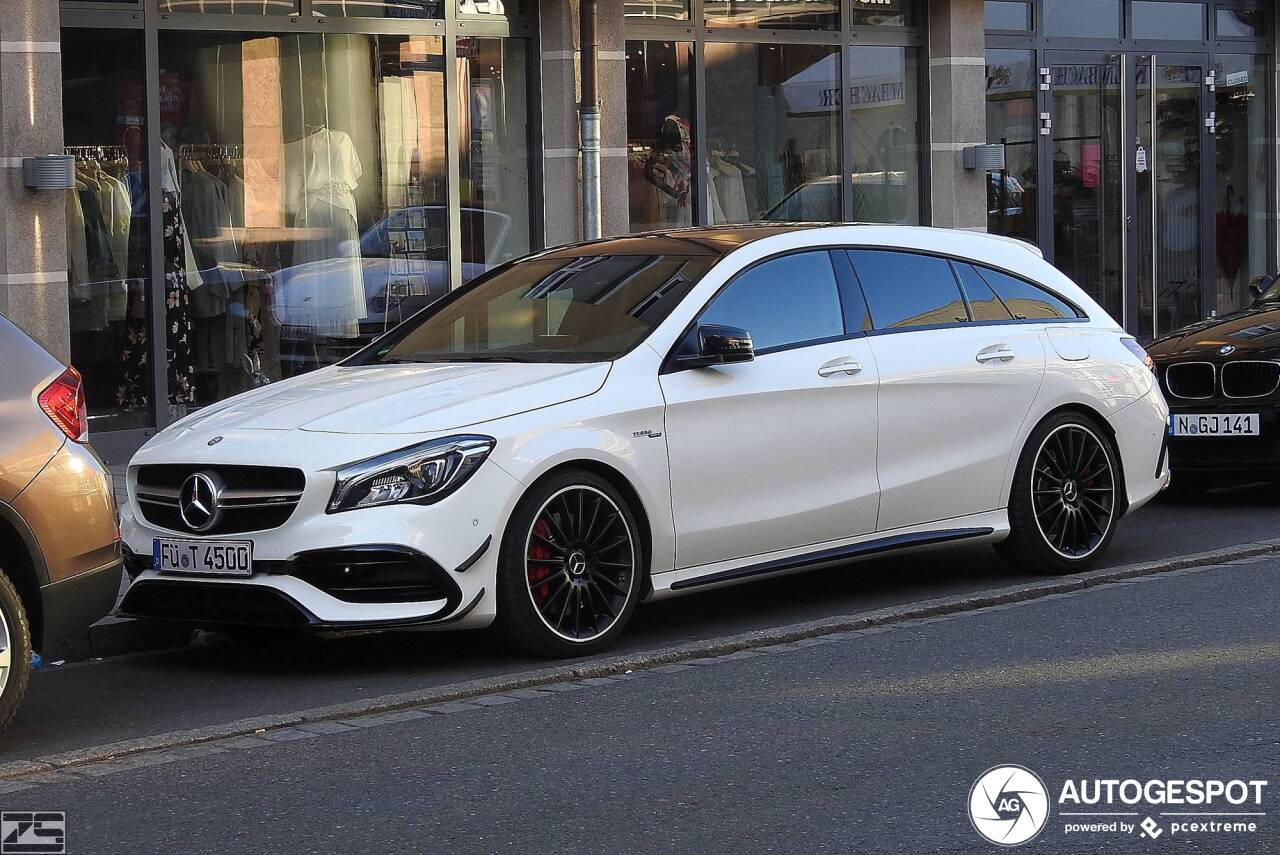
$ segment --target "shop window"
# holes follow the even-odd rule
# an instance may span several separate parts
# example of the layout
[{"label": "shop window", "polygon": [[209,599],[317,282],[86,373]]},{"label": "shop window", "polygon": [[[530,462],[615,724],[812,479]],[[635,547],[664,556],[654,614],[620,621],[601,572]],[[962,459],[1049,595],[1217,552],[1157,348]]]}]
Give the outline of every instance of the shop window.
[{"label": "shop window", "polygon": [[495,17],[505,16],[509,17],[527,15],[526,0],[458,0],[457,11],[459,15],[477,15]]},{"label": "shop window", "polygon": [[793,0],[754,0],[748,3],[737,0],[704,0],[703,8],[706,25],[710,27],[727,27],[761,29],[810,29],[833,30],[839,27],[839,0],[807,0],[800,2]]},{"label": "shop window", "polygon": [[987,226],[990,233],[1014,237],[1033,243],[1037,242],[1037,201],[1038,183],[1036,151],[1039,125],[1036,104],[1036,69],[1034,52],[1022,50],[988,50],[986,57],[986,115],[987,143],[1003,145],[1005,154],[1005,169],[987,175]]},{"label": "shop window", "polygon": [[1267,105],[1274,97],[1268,78],[1266,56],[1218,55],[1214,107],[1216,118],[1215,152],[1217,291],[1219,313],[1226,313],[1247,305],[1253,296],[1248,293],[1248,283],[1253,276],[1274,272],[1268,265],[1268,220],[1274,213],[1268,188],[1273,187],[1269,149],[1275,144],[1268,131]]},{"label": "shop window", "polygon": [[883,46],[849,47],[849,104],[851,127],[853,221],[861,222],[919,223],[920,219],[920,150],[919,105],[920,50],[915,48]]},{"label": "shop window", "polygon": [[1009,31],[1031,31],[1033,27],[1033,19],[1032,4],[1023,2],[1008,2],[1008,0],[988,0],[984,4],[984,26],[986,30]]},{"label": "shop window", "polygon": [[856,27],[864,26],[875,27],[914,27],[919,25],[918,0],[851,0],[851,9],[852,25]]},{"label": "shop window", "polygon": [[166,200],[164,290],[170,328],[185,344],[170,348],[170,399],[189,407],[202,406],[255,386],[338,361],[449,289],[443,41],[434,37],[349,34],[280,35],[166,31],[160,33],[160,95]]},{"label": "shop window", "polygon": [[467,280],[490,267],[529,252],[531,239],[530,148],[527,40],[463,38],[456,42],[459,81],[465,96],[459,140],[460,144],[462,279]]},{"label": "shop window", "polygon": [[839,210],[838,184],[831,177],[840,175],[839,112],[841,108],[839,54],[835,46],[710,43],[706,45],[706,71],[709,205],[706,220],[712,223],[734,223],[760,219],[792,219],[775,210],[790,194],[828,184],[836,191],[835,206]]},{"label": "shop window", "polygon": [[1220,39],[1233,38],[1264,38],[1267,33],[1266,21],[1267,17],[1263,10],[1217,9],[1215,15],[1216,38]]},{"label": "shop window", "polygon": [[159,11],[166,13],[194,13],[260,15],[298,15],[298,0],[159,0]]},{"label": "shop window", "polygon": [[692,45],[684,42],[656,41],[627,41],[626,46],[627,80],[628,192],[631,231],[638,231],[692,225],[693,198],[695,193],[692,169],[694,142],[692,126],[691,85]]},{"label": "shop window", "polygon": [[1121,0],[1042,0],[1042,35],[1054,37],[1081,38],[1121,38]]},{"label": "shop window", "polygon": [[1181,40],[1203,40],[1206,36],[1205,7],[1199,3],[1173,2],[1152,2],[1148,0],[1135,0],[1132,4],[1132,37],[1139,38]]},{"label": "shop window", "polygon": [[84,378],[91,431],[143,428],[154,424],[152,365],[149,349],[151,302],[149,298],[151,263],[148,203],[146,104],[143,37],[141,31],[68,29],[62,31],[62,86],[65,143],[76,161],[76,188],[67,194],[67,233],[71,361]]},{"label": "shop window", "polygon": [[687,20],[690,14],[688,0],[627,0],[624,4],[624,14],[627,18],[639,19]]}]

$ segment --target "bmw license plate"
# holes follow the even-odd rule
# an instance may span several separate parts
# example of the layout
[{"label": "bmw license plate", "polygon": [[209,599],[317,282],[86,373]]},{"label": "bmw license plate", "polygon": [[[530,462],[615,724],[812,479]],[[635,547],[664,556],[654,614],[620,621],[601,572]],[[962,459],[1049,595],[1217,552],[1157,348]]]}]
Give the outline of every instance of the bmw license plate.
[{"label": "bmw license plate", "polygon": [[156,538],[153,542],[153,568],[163,573],[184,573],[248,577],[252,574],[252,557],[253,545],[251,541],[208,541],[165,539]]},{"label": "bmw license plate", "polygon": [[1181,437],[1189,436],[1214,437],[1243,436],[1260,436],[1260,414],[1171,414],[1169,426],[1169,435]]}]

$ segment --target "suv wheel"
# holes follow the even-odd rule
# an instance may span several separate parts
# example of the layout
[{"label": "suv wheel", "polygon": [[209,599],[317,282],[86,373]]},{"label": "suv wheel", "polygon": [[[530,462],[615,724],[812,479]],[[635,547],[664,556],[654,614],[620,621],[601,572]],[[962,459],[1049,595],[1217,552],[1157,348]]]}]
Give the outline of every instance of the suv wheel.
[{"label": "suv wheel", "polygon": [[1033,572],[1058,575],[1081,571],[1097,562],[1113,538],[1121,507],[1122,486],[1112,444],[1098,425],[1088,417],[1074,413],[1062,413],[1043,422],[1032,433],[1016,467],[1009,503],[1010,537],[996,546],[1003,556],[1016,565]]},{"label": "suv wheel", "polygon": [[29,681],[31,644],[29,626],[26,613],[21,600],[7,575],[0,568],[0,733],[8,727],[16,715]]},{"label": "suv wheel", "polygon": [[592,653],[607,645],[622,631],[634,611],[642,585],[644,553],[636,520],[626,500],[606,480],[586,471],[568,471],[541,482],[521,499],[504,534],[498,569],[498,625],[516,649],[527,654],[562,657]]}]

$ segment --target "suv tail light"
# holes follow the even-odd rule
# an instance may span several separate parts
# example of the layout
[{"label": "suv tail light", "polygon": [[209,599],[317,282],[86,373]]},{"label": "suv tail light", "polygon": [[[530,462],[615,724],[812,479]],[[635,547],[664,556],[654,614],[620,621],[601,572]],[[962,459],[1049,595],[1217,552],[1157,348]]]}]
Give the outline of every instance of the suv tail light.
[{"label": "suv tail light", "polygon": [[69,367],[55,380],[39,394],[38,401],[40,408],[53,422],[57,427],[73,441],[82,442],[86,440],[88,435],[87,411],[84,391],[81,375],[73,368]]}]

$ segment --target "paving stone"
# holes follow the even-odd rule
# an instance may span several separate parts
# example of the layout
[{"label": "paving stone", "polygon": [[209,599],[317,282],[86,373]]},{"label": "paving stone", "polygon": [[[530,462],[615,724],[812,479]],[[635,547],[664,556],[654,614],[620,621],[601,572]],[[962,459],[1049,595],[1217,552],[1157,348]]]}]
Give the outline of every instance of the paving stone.
[{"label": "paving stone", "polygon": [[471,699],[470,703],[486,706],[495,706],[514,702],[520,699],[509,695],[499,694],[483,696]]},{"label": "paving stone", "polygon": [[311,733],[318,734],[331,734],[345,732],[357,729],[350,725],[336,721],[315,721],[297,725],[298,729]]}]

